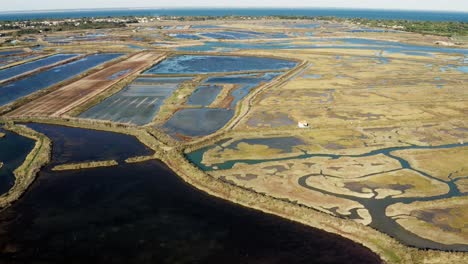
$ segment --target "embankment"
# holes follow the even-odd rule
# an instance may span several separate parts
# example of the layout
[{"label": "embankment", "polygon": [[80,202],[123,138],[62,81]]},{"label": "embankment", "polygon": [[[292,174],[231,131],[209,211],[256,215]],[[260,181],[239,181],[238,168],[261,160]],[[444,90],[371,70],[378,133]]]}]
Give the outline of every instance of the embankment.
[{"label": "embankment", "polygon": [[35,179],[36,176],[40,169],[50,161],[51,153],[51,141],[44,135],[26,127],[27,126],[8,124],[4,128],[22,136],[30,138],[36,141],[34,148],[28,155],[22,165],[15,170],[14,173],[16,179],[13,187],[6,193],[0,197],[0,208],[3,209],[7,207],[22,196],[22,195]]}]

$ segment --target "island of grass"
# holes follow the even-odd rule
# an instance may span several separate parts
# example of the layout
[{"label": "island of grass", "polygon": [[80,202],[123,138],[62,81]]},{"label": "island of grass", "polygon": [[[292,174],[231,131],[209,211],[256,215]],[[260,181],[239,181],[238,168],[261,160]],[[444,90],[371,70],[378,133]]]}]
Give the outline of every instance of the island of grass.
[{"label": "island of grass", "polygon": [[109,167],[118,165],[118,162],[114,160],[110,160],[108,161],[93,161],[89,162],[73,163],[57,165],[52,168],[53,171],[58,171],[75,170],[86,169],[104,167]]}]

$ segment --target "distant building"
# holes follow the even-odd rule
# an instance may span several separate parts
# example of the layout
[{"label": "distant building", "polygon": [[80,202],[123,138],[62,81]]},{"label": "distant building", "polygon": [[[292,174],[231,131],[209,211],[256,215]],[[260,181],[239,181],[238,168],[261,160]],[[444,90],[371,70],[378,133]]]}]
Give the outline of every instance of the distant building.
[{"label": "distant building", "polygon": [[435,45],[444,46],[454,46],[455,44],[451,42],[443,41],[437,41],[436,40]]},{"label": "distant building", "polygon": [[309,123],[308,122],[303,120],[304,121],[299,121],[298,123],[298,127],[301,128],[307,128],[309,127]]}]

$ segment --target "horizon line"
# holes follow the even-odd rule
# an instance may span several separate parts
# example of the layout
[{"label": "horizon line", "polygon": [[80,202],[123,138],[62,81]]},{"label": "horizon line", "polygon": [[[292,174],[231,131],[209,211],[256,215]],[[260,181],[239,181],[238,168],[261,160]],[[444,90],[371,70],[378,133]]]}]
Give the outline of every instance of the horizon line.
[{"label": "horizon line", "polygon": [[254,6],[234,6],[216,7],[212,6],[200,7],[195,7],[187,6],[185,7],[124,7],[114,8],[110,7],[108,8],[104,7],[94,8],[84,8],[50,9],[42,9],[20,10],[14,10],[0,11],[0,14],[4,14],[25,13],[34,13],[41,12],[52,13],[56,12],[77,11],[90,11],[109,10],[107,11],[116,10],[148,10],[191,9],[225,9],[229,8],[236,9],[279,9],[328,9],[347,10],[351,10],[380,11],[378,10],[387,11],[392,11],[425,12],[452,13],[462,13],[468,15],[468,11],[448,10],[420,9],[406,9],[384,8],[369,8],[347,7],[320,7],[302,6],[280,7]]}]

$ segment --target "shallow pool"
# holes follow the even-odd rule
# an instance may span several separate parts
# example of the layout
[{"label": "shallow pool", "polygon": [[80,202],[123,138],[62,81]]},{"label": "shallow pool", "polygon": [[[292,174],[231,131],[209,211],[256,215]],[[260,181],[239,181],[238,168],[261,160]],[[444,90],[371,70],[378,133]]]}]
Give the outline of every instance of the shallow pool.
[{"label": "shallow pool", "polygon": [[130,85],[79,115],[80,117],[93,119],[106,120],[123,123],[130,123],[139,125],[143,125],[151,122],[158,112],[165,99],[172,95],[179,85],[185,81],[191,80],[191,78],[139,78]]},{"label": "shallow pool", "polygon": [[182,109],[177,112],[164,124],[163,129],[172,136],[180,139],[185,136],[194,137],[212,134],[224,126],[234,115],[234,111],[229,109],[215,108],[199,108],[197,109]]},{"label": "shallow pool", "polygon": [[190,105],[196,105],[207,106],[211,104],[216,98],[221,91],[222,90],[222,86],[216,85],[202,85],[196,88],[196,89],[191,95],[188,99],[187,104]]},{"label": "shallow pool", "polygon": [[192,74],[215,73],[246,71],[285,70],[295,67],[297,63],[292,61],[271,58],[239,56],[215,56],[193,55],[177,55],[169,58],[149,69],[146,73],[153,74]]}]

